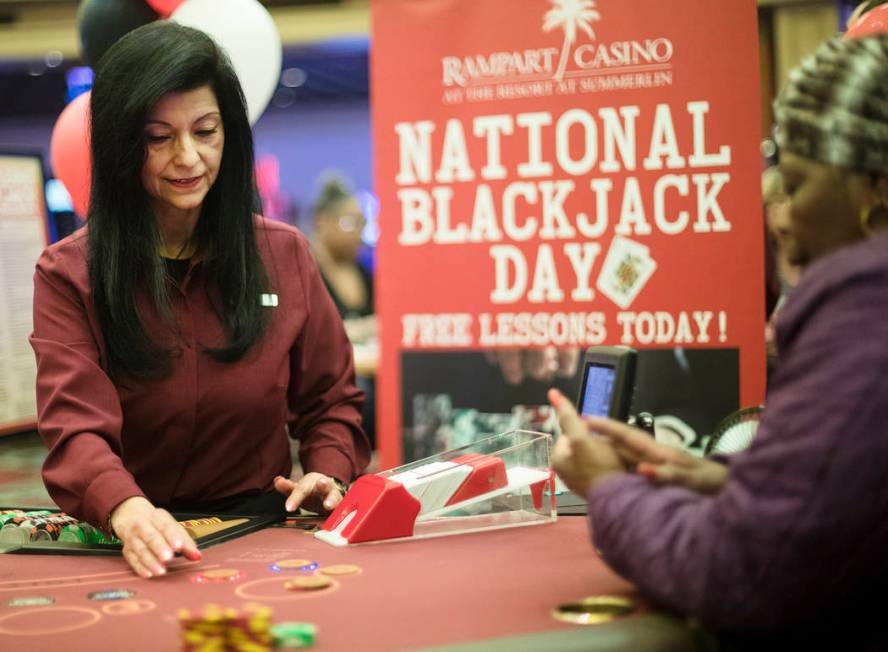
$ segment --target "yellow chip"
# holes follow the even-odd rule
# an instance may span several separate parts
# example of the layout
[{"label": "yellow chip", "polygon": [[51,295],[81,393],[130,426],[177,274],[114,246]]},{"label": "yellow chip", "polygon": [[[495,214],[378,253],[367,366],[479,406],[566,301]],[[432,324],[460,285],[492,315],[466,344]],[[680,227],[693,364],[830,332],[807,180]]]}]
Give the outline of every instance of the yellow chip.
[{"label": "yellow chip", "polygon": [[331,586],[333,582],[330,578],[319,575],[310,575],[312,576],[296,577],[289,580],[283,586],[288,590],[293,591],[309,591],[322,589]]},{"label": "yellow chip", "polygon": [[326,575],[343,575],[354,574],[362,572],[361,567],[351,564],[339,564],[319,568],[319,572]]},{"label": "yellow chip", "polygon": [[311,560],[303,559],[286,559],[275,562],[278,567],[282,569],[291,569],[298,568],[309,565],[313,562]]},{"label": "yellow chip", "polygon": [[623,596],[610,596],[606,595],[586,598],[575,603],[563,604],[556,607],[551,613],[554,618],[563,622],[585,625],[596,625],[616,620],[629,615],[635,611],[636,607],[633,601]]},{"label": "yellow chip", "polygon": [[218,569],[203,570],[202,575],[205,579],[231,579],[236,577],[241,574],[237,569],[225,568]]}]

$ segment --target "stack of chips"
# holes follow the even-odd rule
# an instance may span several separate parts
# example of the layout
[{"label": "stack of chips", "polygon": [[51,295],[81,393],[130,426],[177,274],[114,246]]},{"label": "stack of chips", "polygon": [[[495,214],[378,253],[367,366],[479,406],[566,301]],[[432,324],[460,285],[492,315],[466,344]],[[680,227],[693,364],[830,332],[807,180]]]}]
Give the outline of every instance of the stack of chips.
[{"label": "stack of chips", "polygon": [[19,509],[10,509],[6,510],[0,510],[0,527],[15,519],[39,517],[52,515],[52,512],[45,510],[27,511]]},{"label": "stack of chips", "polygon": [[64,527],[58,538],[59,542],[65,542],[89,544],[117,544],[121,542],[115,537],[108,537],[102,531],[87,523],[83,522],[79,522]]},{"label": "stack of chips", "polygon": [[230,608],[223,608],[217,605],[207,605],[202,612],[192,612],[186,609],[179,610],[179,618],[183,652],[267,652],[273,649],[273,642],[270,630],[271,609],[262,605],[248,604],[241,610]]},{"label": "stack of chips", "polygon": [[100,530],[87,523],[79,521],[63,512],[54,512],[47,510],[31,510],[11,509],[9,510],[0,510],[0,543],[20,545],[38,541],[49,541],[72,542],[88,544],[120,544],[119,540],[113,537],[108,537]]},{"label": "stack of chips", "polygon": [[178,521],[181,526],[185,528],[207,525],[211,525],[218,524],[222,522],[221,518],[217,517],[207,517],[203,518],[193,519],[188,520]]},{"label": "stack of chips", "polygon": [[25,544],[36,541],[53,541],[58,540],[61,533],[65,527],[76,524],[78,520],[63,513],[54,514],[43,512],[24,512],[20,514],[4,514],[4,522],[0,531],[0,542],[11,544]]}]

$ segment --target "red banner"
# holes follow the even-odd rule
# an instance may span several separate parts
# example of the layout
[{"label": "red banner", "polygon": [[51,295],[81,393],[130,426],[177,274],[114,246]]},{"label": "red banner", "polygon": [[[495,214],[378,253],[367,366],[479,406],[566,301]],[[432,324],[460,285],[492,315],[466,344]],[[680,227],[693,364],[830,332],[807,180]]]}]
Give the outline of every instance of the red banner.
[{"label": "red banner", "polygon": [[[407,382],[423,383],[423,364],[404,363],[410,353],[541,349],[580,350],[595,344],[624,344],[641,349],[734,350],[740,405],[758,404],[764,393],[763,229],[760,194],[758,52],[755,0],[426,0],[379,0],[373,3],[371,84],[376,186],[381,203],[377,279],[382,355],[378,392],[381,462],[384,467],[400,462],[411,393]],[[428,375],[448,373],[446,366],[428,364]],[[480,379],[453,377],[452,384],[470,385]]]}]

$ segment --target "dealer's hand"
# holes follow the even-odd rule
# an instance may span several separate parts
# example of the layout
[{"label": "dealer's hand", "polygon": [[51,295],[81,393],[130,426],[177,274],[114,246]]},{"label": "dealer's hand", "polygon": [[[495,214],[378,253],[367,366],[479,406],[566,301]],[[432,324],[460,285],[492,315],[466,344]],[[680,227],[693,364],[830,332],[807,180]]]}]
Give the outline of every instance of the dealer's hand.
[{"label": "dealer's hand", "polygon": [[181,553],[187,560],[196,561],[202,557],[195,542],[168,511],[154,507],[145,497],[131,497],[120,503],[111,513],[111,526],[123,545],[123,556],[135,573],[146,578],[165,574],[167,563],[171,561],[176,553]]},{"label": "dealer's hand", "polygon": [[585,421],[590,429],[609,438],[625,463],[631,465],[636,465],[637,472],[658,484],[677,485],[702,494],[714,494],[721,490],[727,480],[728,470],[726,466],[710,460],[697,458],[675,447],[658,443],[644,432],[613,420],[594,417],[589,417]]},{"label": "dealer's hand", "polygon": [[551,389],[547,395],[559,418],[562,434],[558,439],[552,452],[552,465],[554,470],[570,489],[576,493],[585,496],[594,485],[606,478],[626,471],[626,465],[609,440],[605,438],[591,436],[590,430],[578,414],[571,403],[557,390]]},{"label": "dealer's hand", "polygon": [[288,496],[285,505],[287,511],[292,512],[301,507],[319,514],[332,511],[339,503],[344,496],[331,478],[320,473],[310,472],[297,480],[289,479],[278,475],[274,480],[275,491]]}]

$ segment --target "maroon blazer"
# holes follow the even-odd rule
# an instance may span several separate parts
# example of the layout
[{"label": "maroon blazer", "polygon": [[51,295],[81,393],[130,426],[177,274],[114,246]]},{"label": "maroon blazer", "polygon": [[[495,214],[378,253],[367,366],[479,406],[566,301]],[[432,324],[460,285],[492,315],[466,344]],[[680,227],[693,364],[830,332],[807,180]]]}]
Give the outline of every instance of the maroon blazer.
[{"label": "maroon blazer", "polygon": [[42,475],[51,496],[65,512],[101,525],[116,506],[130,496],[144,496],[156,504],[202,503],[246,492],[270,492],[275,475],[288,475],[291,469],[288,433],[301,441],[299,457],[304,468],[349,481],[369,463],[369,445],[359,423],[363,394],[355,387],[352,349],[302,234],[288,225],[256,218],[257,241],[271,286],[264,303],[272,314],[266,334],[240,361],[228,364],[217,362],[202,350],[226,343],[223,328],[207,297],[213,288],[199,252],[193,257],[184,280],[170,287],[175,328],[171,328],[144,294],[136,299],[148,333],[176,353],[170,376],[157,380],[114,382],[107,373],[107,360],[88,281],[85,228],[46,249],[38,262],[35,275],[34,330],[30,339],[37,358],[38,428],[49,449]]}]

